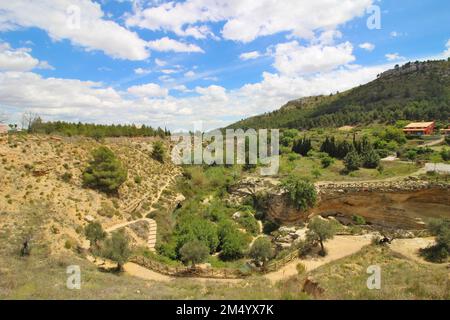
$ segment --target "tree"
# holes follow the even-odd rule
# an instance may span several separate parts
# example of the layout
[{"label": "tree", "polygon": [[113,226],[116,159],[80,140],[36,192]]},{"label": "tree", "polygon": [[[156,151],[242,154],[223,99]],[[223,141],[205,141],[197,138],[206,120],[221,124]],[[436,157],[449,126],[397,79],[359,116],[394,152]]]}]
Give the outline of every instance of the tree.
[{"label": "tree", "polygon": [[273,249],[271,241],[266,237],[260,237],[255,240],[250,249],[249,254],[250,257],[257,262],[259,262],[265,264],[273,255]]},{"label": "tree", "polygon": [[421,253],[427,260],[435,262],[444,262],[450,255],[450,219],[433,219],[428,222],[427,228],[434,237],[435,235],[435,240],[436,244],[421,250]]},{"label": "tree", "polygon": [[308,181],[304,179],[293,176],[291,176],[286,179],[282,181],[281,185],[287,192],[289,198],[293,205],[299,209],[306,210],[314,206],[317,200],[317,192],[313,184]]},{"label": "tree", "polygon": [[202,262],[207,258],[209,254],[209,250],[207,246],[201,242],[197,240],[192,241],[188,242],[181,247],[180,252],[182,261],[186,263],[191,263],[193,268],[195,267],[196,266],[194,265]]},{"label": "tree", "polygon": [[371,149],[369,150],[363,154],[363,166],[366,168],[377,168],[380,162],[380,157],[377,152],[373,149]]},{"label": "tree", "polygon": [[165,154],[165,149],[163,143],[160,141],[156,141],[153,145],[153,149],[151,153],[151,156],[153,159],[162,163],[164,162]]},{"label": "tree", "polygon": [[127,175],[127,171],[119,160],[109,148],[102,146],[92,152],[93,160],[90,161],[89,165],[85,170],[82,176],[84,186],[100,190],[107,193],[116,193],[121,185],[126,181]]},{"label": "tree", "polygon": [[244,234],[238,230],[236,226],[232,223],[228,221],[220,222],[219,229],[219,235],[221,252],[220,255],[222,259],[227,260],[236,259],[242,257],[246,248],[248,244]]},{"label": "tree", "polygon": [[308,226],[307,237],[309,240],[318,241],[320,245],[321,249],[319,254],[325,257],[326,253],[323,242],[333,238],[337,230],[336,222],[326,220],[320,217],[315,217],[309,222]]},{"label": "tree", "polygon": [[359,154],[355,151],[351,151],[345,156],[344,161],[345,166],[348,171],[354,171],[359,169],[361,165],[361,158]]},{"label": "tree", "polygon": [[292,148],[292,151],[299,154],[305,157],[312,148],[312,144],[310,138],[309,140],[306,136],[303,138],[295,141]]},{"label": "tree", "polygon": [[110,259],[117,263],[117,271],[123,271],[123,266],[127,261],[131,253],[129,247],[129,243],[128,239],[123,230],[112,233],[110,238],[106,239],[103,248],[105,257]]},{"label": "tree", "polygon": [[85,234],[86,238],[90,241],[91,246],[93,246],[96,248],[100,247],[99,246],[99,242],[105,239],[106,238],[106,234],[103,229],[100,223],[98,222],[90,222],[85,228]]}]

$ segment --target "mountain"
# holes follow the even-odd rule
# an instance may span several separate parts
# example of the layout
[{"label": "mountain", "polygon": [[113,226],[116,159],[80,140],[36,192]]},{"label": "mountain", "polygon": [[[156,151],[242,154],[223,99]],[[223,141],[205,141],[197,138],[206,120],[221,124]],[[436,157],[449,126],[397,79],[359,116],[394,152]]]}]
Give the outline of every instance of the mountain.
[{"label": "mountain", "polygon": [[338,127],[346,125],[353,125],[373,123],[392,123],[399,119],[414,120],[435,120],[448,121],[450,117],[450,57],[449,60],[418,62],[409,62],[402,66],[398,66],[379,75],[371,82],[354,88],[344,92],[328,96],[317,96],[298,99],[289,102],[278,110],[239,121],[229,126],[229,128],[291,128],[306,129],[314,127]]}]

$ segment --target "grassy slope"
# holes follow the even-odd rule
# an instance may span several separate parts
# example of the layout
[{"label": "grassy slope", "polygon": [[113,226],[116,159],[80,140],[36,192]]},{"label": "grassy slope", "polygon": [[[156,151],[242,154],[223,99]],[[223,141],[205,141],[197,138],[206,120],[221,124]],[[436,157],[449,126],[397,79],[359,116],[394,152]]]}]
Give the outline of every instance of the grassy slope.
[{"label": "grassy slope", "polygon": [[[449,272],[445,264],[425,265],[409,260],[385,247],[373,246],[368,246],[355,255],[333,262],[314,271],[312,275],[326,291],[323,298],[332,299],[450,299],[450,283]],[[379,265],[381,269],[381,290],[367,290],[366,281],[370,275],[365,272],[370,265]]]},{"label": "grassy slope", "polygon": [[379,78],[369,83],[332,96],[322,96],[305,98],[289,102],[279,110],[243,120],[229,126],[231,128],[299,128],[324,127],[336,127],[355,124],[365,124],[376,121],[383,122],[389,122],[400,119],[420,120],[432,118],[440,120],[447,121],[450,114],[450,62],[444,61],[435,61],[428,64],[427,68],[422,71],[390,77]]}]

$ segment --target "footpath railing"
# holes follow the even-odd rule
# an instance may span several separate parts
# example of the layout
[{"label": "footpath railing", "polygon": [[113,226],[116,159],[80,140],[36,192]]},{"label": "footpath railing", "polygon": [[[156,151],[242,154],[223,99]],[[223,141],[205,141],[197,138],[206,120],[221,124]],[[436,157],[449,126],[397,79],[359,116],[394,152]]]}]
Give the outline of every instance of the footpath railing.
[{"label": "footpath railing", "polygon": [[129,261],[156,272],[162,274],[175,277],[197,277],[202,278],[225,279],[241,279],[246,278],[253,274],[264,274],[275,271],[279,269],[297,258],[298,258],[298,250],[292,252],[280,259],[269,262],[267,265],[261,268],[255,268],[254,272],[250,271],[243,271],[238,269],[222,268],[196,268],[180,266],[170,266],[161,262],[159,262],[143,256],[134,256]]},{"label": "footpath railing", "polygon": [[207,268],[177,267],[169,266],[163,263],[155,261],[151,259],[141,256],[134,256],[129,261],[137,264],[154,271],[166,275],[176,277],[197,277],[206,278],[229,279],[239,279],[247,277],[251,274],[247,273],[241,271],[237,269],[215,268]]},{"label": "footpath railing", "polygon": [[263,270],[260,271],[263,273],[267,273],[279,270],[282,267],[289,263],[298,258],[299,254],[298,255],[298,250],[295,250],[284,257],[278,260],[276,260],[269,262]]}]

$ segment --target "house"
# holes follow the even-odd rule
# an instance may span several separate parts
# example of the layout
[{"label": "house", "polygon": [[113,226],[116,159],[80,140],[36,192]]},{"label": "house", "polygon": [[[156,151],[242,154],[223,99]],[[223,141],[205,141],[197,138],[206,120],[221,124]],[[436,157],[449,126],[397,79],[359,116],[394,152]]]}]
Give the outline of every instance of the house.
[{"label": "house", "polygon": [[446,129],[441,129],[441,133],[445,135],[449,135],[450,137],[450,126]]},{"label": "house", "polygon": [[406,126],[403,130],[404,133],[408,135],[430,135],[434,133],[435,126],[435,122],[434,121],[432,122],[421,122],[411,123]]},{"label": "house", "polygon": [[2,124],[0,124],[0,135],[6,135],[8,132],[10,128],[9,127],[9,126]]}]

